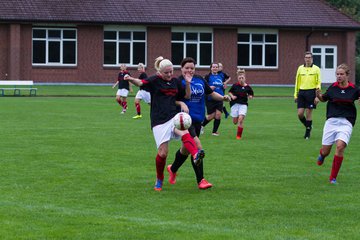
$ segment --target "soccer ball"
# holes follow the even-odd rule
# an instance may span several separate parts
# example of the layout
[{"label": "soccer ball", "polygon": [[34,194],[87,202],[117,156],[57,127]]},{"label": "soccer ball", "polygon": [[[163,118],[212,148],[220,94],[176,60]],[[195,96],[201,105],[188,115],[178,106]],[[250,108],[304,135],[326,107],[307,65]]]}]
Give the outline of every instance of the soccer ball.
[{"label": "soccer ball", "polygon": [[184,112],[180,112],[175,115],[173,119],[175,127],[176,128],[180,130],[184,130],[188,129],[191,125],[192,124],[192,120],[190,115]]}]

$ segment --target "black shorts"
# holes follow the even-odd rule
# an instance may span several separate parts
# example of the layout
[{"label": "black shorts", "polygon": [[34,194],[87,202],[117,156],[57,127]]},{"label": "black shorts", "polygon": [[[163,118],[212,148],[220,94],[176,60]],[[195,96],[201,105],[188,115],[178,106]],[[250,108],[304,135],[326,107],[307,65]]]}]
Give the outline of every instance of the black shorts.
[{"label": "black shorts", "polygon": [[297,108],[303,108],[312,109],[316,109],[316,105],[314,103],[315,97],[316,99],[316,89],[312,89],[308,90],[299,90],[297,101]]},{"label": "black shorts", "polygon": [[207,114],[211,114],[215,112],[217,111],[215,110],[218,110],[222,112],[223,112],[223,102],[221,101],[207,100],[206,102]]},{"label": "black shorts", "polygon": [[197,136],[198,138],[200,135],[201,127],[201,125],[202,127],[201,122],[192,122],[192,124],[188,130],[190,134],[193,138]]}]

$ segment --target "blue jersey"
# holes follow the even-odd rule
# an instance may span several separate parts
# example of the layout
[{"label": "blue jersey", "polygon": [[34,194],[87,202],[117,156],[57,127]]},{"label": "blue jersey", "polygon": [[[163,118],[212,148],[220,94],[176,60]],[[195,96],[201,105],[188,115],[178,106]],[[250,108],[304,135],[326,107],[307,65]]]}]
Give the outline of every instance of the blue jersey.
[{"label": "blue jersey", "polygon": [[[190,99],[185,99],[183,100],[186,105],[187,105],[189,109],[189,113],[194,123],[195,122],[201,122],[204,120],[205,116],[205,96],[212,93],[213,91],[207,83],[201,76],[195,75],[194,75],[191,82],[190,86],[191,90],[191,95]],[[182,81],[182,85],[185,89],[186,85],[186,82],[182,75],[181,77],[178,78]]]},{"label": "blue jersey", "polygon": [[[215,87],[214,91],[218,93],[223,96],[224,96],[224,86],[223,86],[225,79],[224,80],[223,75],[218,75],[220,74],[215,75],[211,73],[207,75],[206,74],[205,78],[209,85],[209,86],[213,86]],[[212,100],[212,99],[209,95],[208,100]]]}]

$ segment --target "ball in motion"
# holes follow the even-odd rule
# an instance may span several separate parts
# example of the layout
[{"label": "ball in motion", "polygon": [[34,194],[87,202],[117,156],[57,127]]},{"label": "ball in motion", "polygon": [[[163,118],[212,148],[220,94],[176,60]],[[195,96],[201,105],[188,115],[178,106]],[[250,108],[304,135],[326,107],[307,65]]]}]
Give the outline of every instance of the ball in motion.
[{"label": "ball in motion", "polygon": [[180,130],[184,130],[188,129],[191,125],[192,124],[192,120],[190,115],[184,112],[178,112],[173,119],[174,121],[175,128],[179,129]]}]

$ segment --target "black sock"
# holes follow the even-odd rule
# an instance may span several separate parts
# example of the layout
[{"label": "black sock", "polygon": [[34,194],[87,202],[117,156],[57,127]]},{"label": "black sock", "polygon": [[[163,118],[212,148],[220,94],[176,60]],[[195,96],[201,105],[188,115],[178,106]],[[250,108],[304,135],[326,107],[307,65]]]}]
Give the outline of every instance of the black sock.
[{"label": "black sock", "polygon": [[308,121],[307,119],[305,125],[306,128],[311,130],[312,126],[312,120]]},{"label": "black sock", "polygon": [[211,120],[207,120],[206,117],[202,123],[202,126],[205,127],[210,121]]},{"label": "black sock", "polygon": [[178,171],[178,170],[182,165],[185,161],[187,159],[188,155],[185,155],[181,154],[180,150],[178,150],[175,155],[175,159],[171,167],[171,171],[174,173]]},{"label": "black sock", "polygon": [[198,183],[204,178],[203,175],[203,162],[202,160],[199,166],[195,165],[195,163],[193,161],[193,157],[191,157],[191,163],[196,176],[197,183]]},{"label": "black sock", "polygon": [[220,125],[221,120],[220,119],[216,119],[214,120],[213,133],[216,133],[217,132]]},{"label": "black sock", "polygon": [[223,108],[224,115],[225,113],[227,116],[228,112],[225,106]]},{"label": "black sock", "polygon": [[299,119],[306,128],[306,118],[304,117],[300,118],[299,116]]}]

